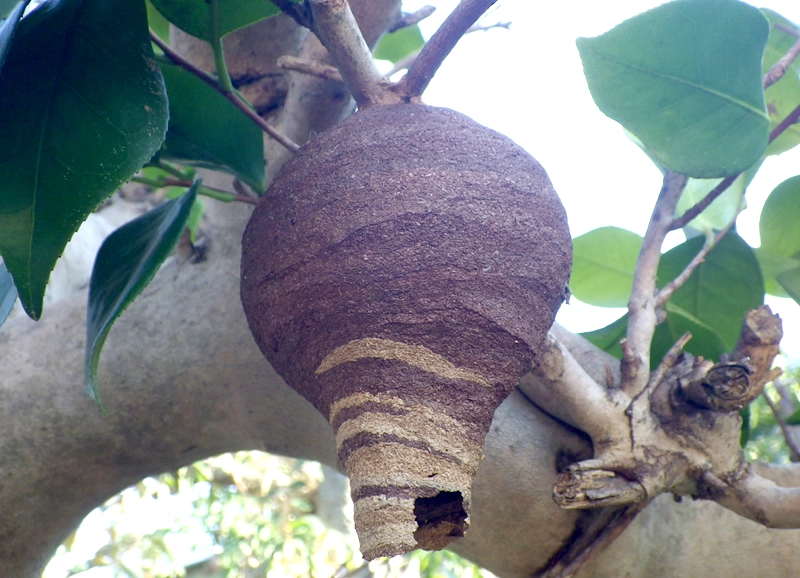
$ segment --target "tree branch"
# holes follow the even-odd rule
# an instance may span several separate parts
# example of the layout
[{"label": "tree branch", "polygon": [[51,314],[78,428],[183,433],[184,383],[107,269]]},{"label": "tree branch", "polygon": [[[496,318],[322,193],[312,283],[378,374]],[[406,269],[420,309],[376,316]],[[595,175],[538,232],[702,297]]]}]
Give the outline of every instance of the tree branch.
[{"label": "tree branch", "polygon": [[314,24],[314,31],[328,50],[359,107],[363,108],[375,105],[396,103],[400,100],[389,90],[390,82],[380,74],[367,44],[362,36],[352,12],[346,0],[310,0]]},{"label": "tree branch", "polygon": [[629,319],[627,337],[623,346],[622,387],[632,398],[647,386],[650,364],[650,346],[657,323],[656,306],[656,275],[664,239],[670,228],[677,203],[687,181],[687,176],[667,172],[646,233],[642,245],[635,269],[631,296],[628,307]]},{"label": "tree branch", "polygon": [[763,87],[766,89],[773,84],[782,78],[795,59],[800,55],[800,38],[782,58],[777,61],[763,77]]},{"label": "tree branch", "polygon": [[221,94],[263,131],[291,152],[295,152],[299,149],[299,145],[270,125],[262,118],[234,91],[225,91],[219,84],[215,77],[193,65],[174,50],[151,30],[150,35],[151,39],[164,53],[173,62],[191,73]]},{"label": "tree branch", "polygon": [[712,492],[723,491],[721,495],[711,497],[720,505],[769,528],[800,528],[800,487],[784,488],[754,473],[751,468],[748,468],[742,477],[727,483],[717,479],[713,479],[709,473],[706,478],[709,487],[713,487]]},{"label": "tree branch", "polygon": [[671,281],[660,290],[656,296],[656,308],[662,307],[680,287],[684,285],[696,268],[703,262],[710,251],[716,246],[735,223],[735,217],[728,226],[715,235],[713,240],[707,240],[703,247],[681,273],[680,275]]},{"label": "tree branch", "polygon": [[414,100],[420,97],[444,60],[465,33],[496,0],[462,0],[423,48],[399,84],[398,91],[405,100]]}]

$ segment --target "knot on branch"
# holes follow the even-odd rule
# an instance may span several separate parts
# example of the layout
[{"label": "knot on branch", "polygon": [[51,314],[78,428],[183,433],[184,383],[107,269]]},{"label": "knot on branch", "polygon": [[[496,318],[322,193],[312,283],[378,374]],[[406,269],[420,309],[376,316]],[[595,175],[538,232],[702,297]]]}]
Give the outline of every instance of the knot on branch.
[{"label": "knot on branch", "polygon": [[695,375],[699,372],[692,372],[693,379],[679,380],[681,390],[686,399],[703,408],[723,412],[739,412],[762,392],[753,392],[751,375],[755,372],[748,358],[740,361],[732,362],[721,362],[714,365],[703,375]]},{"label": "knot on branch", "polygon": [[553,490],[554,501],[561,507],[565,509],[580,509],[622,505],[639,502],[647,497],[647,493],[643,485],[635,480],[631,480],[616,472],[605,470],[587,470],[575,465],[560,474]]}]

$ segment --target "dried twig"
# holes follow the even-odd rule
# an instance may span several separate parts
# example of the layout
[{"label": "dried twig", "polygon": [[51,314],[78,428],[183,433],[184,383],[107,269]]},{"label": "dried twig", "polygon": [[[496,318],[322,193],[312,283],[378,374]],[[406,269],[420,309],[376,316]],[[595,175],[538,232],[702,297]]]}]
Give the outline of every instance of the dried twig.
[{"label": "dried twig", "polygon": [[174,63],[188,71],[213,88],[226,98],[262,130],[291,152],[295,152],[301,147],[265,121],[234,91],[227,91],[223,90],[215,77],[195,66],[178,53],[151,31],[150,35],[151,39],[164,53]]},{"label": "dried twig", "polygon": [[343,82],[343,79],[339,70],[335,67],[322,63],[289,55],[284,55],[277,59],[277,65],[284,69],[300,72],[328,80]]},{"label": "dried twig", "polygon": [[427,5],[412,13],[405,13],[389,28],[388,32],[391,33],[404,28],[412,26],[427,18],[435,12],[436,8],[431,5]]},{"label": "dried twig", "polygon": [[800,38],[782,58],[778,60],[763,77],[763,87],[766,89],[773,84],[782,78],[795,59],[800,55]]},{"label": "dried twig", "polygon": [[400,81],[399,92],[405,100],[413,100],[419,98],[426,88],[442,63],[458,41],[488,8],[494,4],[497,0],[462,0],[423,48],[409,70],[408,74]]}]

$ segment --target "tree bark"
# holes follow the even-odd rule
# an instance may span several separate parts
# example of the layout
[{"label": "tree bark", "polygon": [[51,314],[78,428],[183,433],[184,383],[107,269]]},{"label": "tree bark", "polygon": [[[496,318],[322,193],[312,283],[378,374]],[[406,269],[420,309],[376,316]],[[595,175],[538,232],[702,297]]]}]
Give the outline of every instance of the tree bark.
[{"label": "tree bark", "polygon": [[[206,259],[198,263],[175,256],[164,265],[154,281],[113,326],[102,355],[98,382],[109,416],[104,418],[84,392],[85,290],[50,305],[38,324],[19,317],[9,320],[0,332],[0,577],[37,578],[59,544],[94,507],[137,480],[224,452],[255,449],[312,460],[339,468],[330,427],[311,405],[287,387],[262,357],[249,332],[239,302],[240,237],[251,210],[246,206],[209,203],[203,229],[207,245]],[[486,443],[485,457],[474,483],[471,529],[452,549],[501,576],[530,576],[545,565],[590,514],[561,510],[551,498],[558,467],[592,455],[586,437],[537,408],[518,390],[499,407]],[[769,530],[709,502],[676,502],[662,495],[612,545],[579,573],[584,577],[694,575],[736,577],[791,575],[800,562],[800,531]],[[342,85],[293,72],[283,78],[262,83],[281,93],[262,102],[285,102],[272,112],[273,123],[298,143],[350,113],[353,104]],[[398,1],[352,3],[370,45],[397,17]],[[565,334],[559,336],[590,375],[605,370],[605,358],[578,338]],[[294,30],[294,45],[304,57],[325,61],[325,51],[313,36]],[[270,143],[267,154],[272,176],[289,154]],[[275,59],[289,49],[284,45],[257,56],[261,60]]]}]

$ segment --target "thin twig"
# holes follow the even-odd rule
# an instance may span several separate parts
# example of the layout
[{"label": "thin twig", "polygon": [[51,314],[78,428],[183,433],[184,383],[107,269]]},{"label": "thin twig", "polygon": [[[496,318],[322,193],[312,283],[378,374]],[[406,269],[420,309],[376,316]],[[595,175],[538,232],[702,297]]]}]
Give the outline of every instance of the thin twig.
[{"label": "thin twig", "polygon": [[344,0],[310,0],[314,25],[314,31],[331,55],[358,106],[363,108],[375,105],[400,102],[398,98],[389,88],[391,83],[380,74],[367,44],[362,35],[348,3]]},{"label": "thin twig", "polygon": [[[403,70],[410,68],[421,52],[421,49],[411,53],[396,63],[390,71],[385,76],[390,79],[395,74]],[[494,28],[503,28],[508,29],[512,22],[502,22],[494,24],[482,26],[477,24],[469,28],[466,33],[470,33],[488,30]]]},{"label": "thin twig", "polygon": [[278,58],[277,65],[281,68],[295,71],[307,74],[328,80],[343,82],[341,74],[337,68],[333,66],[318,62],[289,55],[285,55]]},{"label": "thin twig", "polygon": [[670,227],[670,230],[676,230],[685,227],[701,213],[732,185],[741,174],[741,173],[724,178],[717,186],[702,199],[679,217],[674,220]]},{"label": "thin twig", "polygon": [[442,25],[425,45],[407,73],[400,82],[399,91],[406,100],[418,99],[427,87],[439,67],[458,41],[466,32],[496,0],[462,0],[448,17]]},{"label": "thin twig", "polygon": [[770,134],[769,143],[773,142],[779,136],[792,125],[796,123],[800,117],[800,105],[798,105],[786,118],[777,125]]},{"label": "thin twig", "polygon": [[800,53],[800,38],[781,59],[778,60],[763,77],[763,87],[766,89],[773,84],[782,78],[788,69]]},{"label": "thin twig", "polygon": [[713,240],[706,242],[703,247],[694,258],[678,276],[663,287],[656,296],[656,307],[659,308],[663,306],[681,286],[683,286],[697,267],[704,262],[705,258],[708,254],[722,239],[732,227],[736,219],[735,218],[723,229],[714,236]]},{"label": "thin twig", "polygon": [[762,394],[773,414],[780,428],[791,453],[791,462],[800,462],[800,450],[795,443],[788,425],[781,415],[779,410],[769,397],[765,390]]},{"label": "thin twig", "polygon": [[776,23],[775,28],[785,33],[796,37],[800,37],[800,31],[792,27],[785,25],[781,23]]},{"label": "thin twig", "polygon": [[226,98],[262,130],[292,153],[296,152],[300,147],[299,145],[270,125],[255,112],[239,95],[237,91],[226,92],[221,88],[216,78],[212,75],[196,67],[173,49],[154,33],[150,31],[151,40],[177,65],[185,69],[216,90]]},{"label": "thin twig", "polygon": [[391,33],[404,28],[412,26],[427,18],[435,12],[436,7],[431,5],[427,5],[412,13],[405,13],[389,28],[387,32]]},{"label": "thin twig", "polygon": [[676,206],[688,179],[685,175],[681,175],[669,171],[665,174],[662,187],[642,243],[635,270],[630,301],[628,306],[629,318],[626,342],[623,351],[623,367],[622,387],[632,398],[645,388],[648,380],[650,361],[650,347],[657,323],[656,304],[656,276],[664,238],[669,231]]}]

